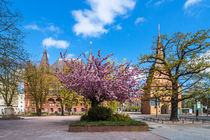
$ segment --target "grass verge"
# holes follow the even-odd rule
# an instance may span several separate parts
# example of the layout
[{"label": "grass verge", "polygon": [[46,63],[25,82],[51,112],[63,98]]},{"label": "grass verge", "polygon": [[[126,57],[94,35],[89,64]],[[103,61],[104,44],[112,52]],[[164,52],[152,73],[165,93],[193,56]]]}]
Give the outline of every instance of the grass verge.
[{"label": "grass verge", "polygon": [[134,120],[128,120],[126,121],[94,121],[90,122],[86,121],[80,121],[70,124],[70,126],[147,126],[147,124],[143,122]]}]

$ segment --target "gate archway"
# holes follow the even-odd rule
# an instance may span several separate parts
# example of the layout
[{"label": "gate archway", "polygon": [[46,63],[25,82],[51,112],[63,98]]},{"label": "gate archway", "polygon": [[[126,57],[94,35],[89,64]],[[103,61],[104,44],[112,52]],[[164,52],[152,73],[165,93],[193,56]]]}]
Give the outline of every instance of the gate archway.
[{"label": "gate archway", "polygon": [[169,106],[164,104],[164,105],[161,106],[161,114],[168,114],[169,112]]}]

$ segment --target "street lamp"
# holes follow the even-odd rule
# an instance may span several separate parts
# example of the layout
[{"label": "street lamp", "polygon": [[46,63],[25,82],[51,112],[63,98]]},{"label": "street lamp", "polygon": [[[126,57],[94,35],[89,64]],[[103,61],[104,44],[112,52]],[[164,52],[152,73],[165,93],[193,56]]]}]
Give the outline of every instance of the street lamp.
[{"label": "street lamp", "polygon": [[158,111],[158,107],[159,103],[158,105],[159,102],[158,97],[155,97],[155,101],[156,113],[156,117],[157,119]]},{"label": "street lamp", "polygon": [[207,110],[207,118],[208,116],[208,101],[209,95],[207,93],[207,104],[206,102]]}]

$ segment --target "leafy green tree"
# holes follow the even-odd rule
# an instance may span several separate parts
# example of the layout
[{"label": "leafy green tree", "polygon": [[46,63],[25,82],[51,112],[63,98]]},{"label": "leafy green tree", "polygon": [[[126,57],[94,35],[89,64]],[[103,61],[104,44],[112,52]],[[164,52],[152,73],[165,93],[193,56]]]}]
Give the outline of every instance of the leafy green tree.
[{"label": "leafy green tree", "polygon": [[117,110],[120,105],[120,103],[116,101],[110,101],[112,102],[108,102],[108,108],[112,109],[113,111],[117,111]]},{"label": "leafy green tree", "polygon": [[[200,77],[201,75],[203,79],[195,85],[195,88],[192,88],[185,92],[187,93],[184,94],[194,94],[196,95],[195,98],[191,99],[189,102],[191,101],[192,104],[191,105],[193,109],[193,105],[196,103],[195,100],[199,100],[200,101],[202,105],[206,106],[208,105],[209,107],[210,103],[210,100],[208,100],[207,101],[207,97],[210,97],[210,75],[208,71],[207,69],[207,71],[200,74]],[[206,102],[208,101],[208,103]]]},{"label": "leafy green tree", "polygon": [[36,108],[36,112],[38,116],[41,116],[42,112],[42,107],[43,105],[46,101],[46,99],[49,93],[50,81],[51,77],[50,76],[43,68],[39,67],[37,67],[33,65],[29,62],[28,61],[27,67],[25,71],[26,88],[26,91],[30,97],[31,100],[35,102]]},{"label": "leafy green tree", "polygon": [[73,91],[72,90],[70,94],[69,91],[69,90],[64,88],[60,88],[58,94],[58,96],[62,99],[61,103],[62,111],[62,115],[64,115],[64,105],[67,109],[68,107],[69,115],[70,113],[70,109],[71,111],[72,107],[80,103],[83,103],[83,97],[79,95],[77,95],[77,93]]},{"label": "leafy green tree", "polygon": [[[193,88],[196,88],[196,84],[200,82],[203,78],[203,75],[198,75],[210,67],[209,60],[210,56],[206,56],[202,55],[209,49],[209,34],[210,30],[201,30],[196,33],[183,33],[179,32],[175,33],[170,36],[166,34],[158,37],[160,38],[158,40],[161,45],[156,46],[156,41],[152,47],[153,52],[148,55],[141,55],[139,59],[139,65],[145,64],[147,63],[152,64],[156,63],[157,67],[153,67],[153,71],[157,71],[159,75],[163,75],[160,80],[164,79],[171,83],[171,85],[165,87],[161,87],[162,92],[166,91],[164,95],[160,95],[168,98],[164,101],[171,102],[171,113],[170,120],[178,120],[178,103],[186,99],[190,98],[195,97],[196,93],[190,93],[184,96],[179,96],[183,93]],[[148,78],[151,76],[150,74]]]}]

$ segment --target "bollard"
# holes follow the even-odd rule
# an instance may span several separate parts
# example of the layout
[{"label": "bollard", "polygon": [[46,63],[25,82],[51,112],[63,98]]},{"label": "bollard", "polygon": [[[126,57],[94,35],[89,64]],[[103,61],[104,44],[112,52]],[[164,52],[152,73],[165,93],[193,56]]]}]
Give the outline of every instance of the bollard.
[{"label": "bollard", "polygon": [[184,124],[184,120],[182,120],[182,124]]}]

